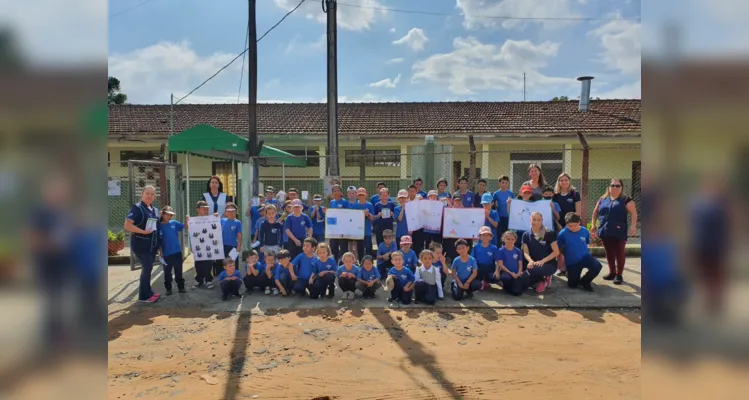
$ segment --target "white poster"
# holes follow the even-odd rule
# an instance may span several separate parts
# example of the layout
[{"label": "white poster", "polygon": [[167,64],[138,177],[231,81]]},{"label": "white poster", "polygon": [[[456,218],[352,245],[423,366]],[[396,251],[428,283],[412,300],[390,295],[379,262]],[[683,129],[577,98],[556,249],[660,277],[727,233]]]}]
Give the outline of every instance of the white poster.
[{"label": "white poster", "polygon": [[340,209],[328,208],[326,212],[325,238],[332,239],[339,239],[360,240],[364,240],[365,220],[365,214],[364,210],[358,210]]},{"label": "white poster", "polygon": [[221,226],[219,217],[212,216],[192,217],[189,220],[188,230],[190,237],[191,248],[195,261],[214,260],[224,260],[224,252]]},{"label": "white poster", "polygon": [[419,201],[413,201],[406,203],[406,217],[409,231],[412,231],[424,228],[425,230],[434,231],[440,231],[442,227],[442,220],[444,207],[442,202],[434,200],[421,200]]},{"label": "white poster", "polygon": [[484,225],[485,219],[485,212],[483,208],[444,208],[444,226],[443,237],[448,238],[477,239],[480,227]]},{"label": "white poster", "polygon": [[110,177],[108,180],[108,196],[120,196],[121,194],[121,181],[119,177]]},{"label": "white poster", "polygon": [[554,225],[553,214],[550,200],[541,200],[533,202],[529,202],[517,199],[513,199],[510,203],[508,229],[526,231],[531,229],[530,215],[535,212],[540,212],[543,217],[543,223],[547,230],[555,231]]}]

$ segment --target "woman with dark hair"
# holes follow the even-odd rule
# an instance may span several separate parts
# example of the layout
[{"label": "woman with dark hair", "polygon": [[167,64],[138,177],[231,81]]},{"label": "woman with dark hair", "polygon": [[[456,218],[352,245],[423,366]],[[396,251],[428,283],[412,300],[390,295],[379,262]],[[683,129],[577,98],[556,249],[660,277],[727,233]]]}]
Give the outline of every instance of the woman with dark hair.
[{"label": "woman with dark hair", "polygon": [[529,165],[528,170],[528,174],[531,179],[525,182],[520,186],[530,185],[532,192],[531,200],[535,201],[543,199],[543,191],[546,184],[543,173],[541,169],[540,165],[534,163]]},{"label": "woman with dark hair", "polygon": [[232,196],[227,196],[223,191],[223,184],[218,176],[214,175],[209,180],[207,183],[206,191],[203,196],[205,200],[209,205],[211,212],[217,214],[222,218],[225,212],[227,202],[232,202],[233,200]]},{"label": "woman with dark hair", "polygon": [[[622,276],[626,257],[625,248],[628,236],[635,236],[638,217],[634,201],[624,193],[622,179],[612,179],[608,188],[598,201],[594,209],[591,221],[592,225],[591,230],[597,233],[603,242],[610,273],[602,279],[613,280],[615,284],[620,284],[624,281]],[[631,215],[631,225],[628,226],[627,215]]]},{"label": "woman with dark hair", "polygon": [[141,201],[132,206],[124,223],[124,230],[131,232],[131,249],[141,264],[140,284],[138,300],[142,302],[153,303],[161,297],[158,293],[154,293],[151,288],[151,275],[156,254],[159,247],[158,230],[159,212],[152,204],[156,196],[155,188],[151,185],[144,187],[141,198]]}]

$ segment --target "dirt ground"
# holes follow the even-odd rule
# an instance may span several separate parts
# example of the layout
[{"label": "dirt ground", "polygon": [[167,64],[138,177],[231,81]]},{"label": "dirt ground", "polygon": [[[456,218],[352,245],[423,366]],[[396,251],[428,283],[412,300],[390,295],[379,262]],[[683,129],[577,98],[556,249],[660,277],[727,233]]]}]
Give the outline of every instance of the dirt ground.
[{"label": "dirt ground", "polygon": [[189,309],[173,310],[167,317],[160,311],[148,310],[110,315],[109,332],[108,399],[459,399],[640,399],[640,314],[636,311],[596,311],[493,309],[398,310],[346,308],[213,314]]}]

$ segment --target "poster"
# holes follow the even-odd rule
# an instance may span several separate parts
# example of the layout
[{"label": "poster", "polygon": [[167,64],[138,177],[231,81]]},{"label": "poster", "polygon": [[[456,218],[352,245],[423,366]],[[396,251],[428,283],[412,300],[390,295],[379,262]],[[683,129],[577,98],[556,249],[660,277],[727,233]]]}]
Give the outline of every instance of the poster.
[{"label": "poster", "polygon": [[365,220],[365,214],[364,210],[334,209],[330,208],[326,210],[325,239],[339,239],[360,240],[364,240]]},{"label": "poster", "polygon": [[434,200],[421,200],[406,203],[406,216],[409,232],[423,228],[428,231],[441,231],[442,225],[442,220],[444,207],[442,202]]},{"label": "poster", "polygon": [[191,248],[195,261],[214,260],[222,260],[225,258],[223,244],[221,226],[219,217],[212,216],[194,217],[190,217],[188,228]]},{"label": "poster", "polygon": [[119,177],[110,177],[108,180],[108,196],[120,196],[121,194],[121,181]]},{"label": "poster", "polygon": [[444,208],[444,226],[443,237],[448,238],[477,239],[480,227],[484,225],[485,219],[485,212],[483,208]]},{"label": "poster", "polygon": [[514,230],[521,230],[525,231],[530,230],[531,226],[530,219],[530,215],[534,212],[541,212],[543,219],[543,223],[547,230],[555,231],[554,224],[553,214],[550,200],[541,200],[533,202],[529,202],[517,199],[513,199],[510,203],[509,216],[509,221],[508,228]]}]

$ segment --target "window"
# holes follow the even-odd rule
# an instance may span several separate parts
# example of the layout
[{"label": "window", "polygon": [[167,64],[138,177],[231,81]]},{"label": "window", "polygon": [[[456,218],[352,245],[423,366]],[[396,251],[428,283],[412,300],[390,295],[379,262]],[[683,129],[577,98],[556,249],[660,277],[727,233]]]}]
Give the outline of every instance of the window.
[{"label": "window", "polygon": [[[366,150],[365,159],[365,166],[376,166],[399,167],[401,164],[401,158],[399,150]],[[359,150],[345,150],[345,163],[346,167],[356,167],[360,165],[361,151]]]},{"label": "window", "polygon": [[[306,157],[306,167],[319,167],[320,163],[319,152],[314,150],[309,150],[305,149],[301,150],[288,150],[284,149],[284,151],[299,157],[304,158]],[[287,168],[292,168],[292,166],[287,166]]]},{"label": "window", "polygon": [[[212,174],[218,176],[221,181],[223,185],[223,192],[229,196],[236,197],[237,191],[235,185],[236,180],[236,176],[232,174],[233,169],[231,162],[212,162]],[[233,171],[236,173],[236,166]]]},{"label": "window", "polygon": [[554,186],[557,178],[563,169],[563,154],[560,152],[553,152],[549,153],[512,153],[510,156],[511,161],[510,186],[514,193],[518,193],[522,183],[530,179],[528,175],[528,167],[532,164],[538,164],[541,168],[547,185]]},{"label": "window", "polygon": [[124,151],[120,151],[120,162],[122,167],[128,167],[128,160],[152,160],[157,159],[159,155],[158,151],[152,151],[130,150],[126,150]]}]

